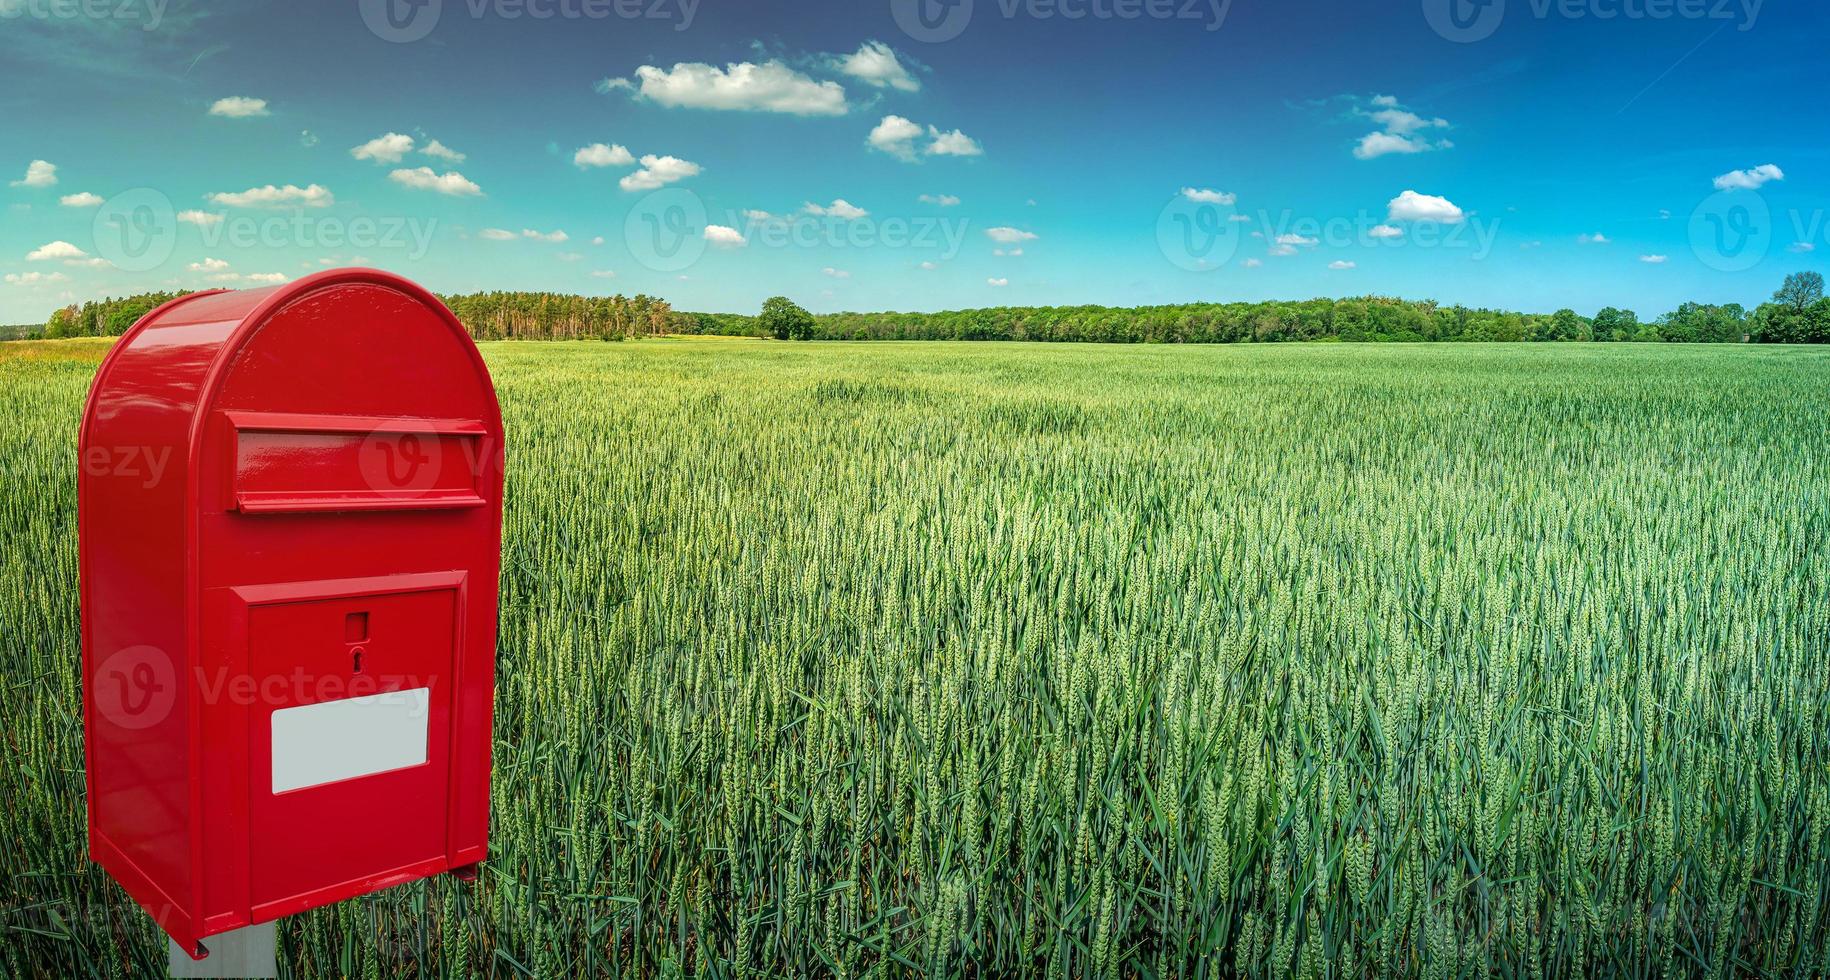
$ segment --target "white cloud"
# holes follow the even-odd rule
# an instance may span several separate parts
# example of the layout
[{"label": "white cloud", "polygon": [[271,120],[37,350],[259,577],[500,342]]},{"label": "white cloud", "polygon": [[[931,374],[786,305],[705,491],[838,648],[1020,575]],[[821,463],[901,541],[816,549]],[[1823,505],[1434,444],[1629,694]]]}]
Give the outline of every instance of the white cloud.
[{"label": "white cloud", "polygon": [[1007,278],[987,278],[987,285],[994,287],[1004,287],[1008,285],[1009,281]]},{"label": "white cloud", "polygon": [[228,261],[210,257],[206,257],[199,262],[190,263],[188,269],[193,272],[220,272],[228,270],[232,265]]},{"label": "white cloud", "polygon": [[1578,243],[1583,244],[1594,244],[1598,245],[1613,244],[1603,233],[1599,233],[1589,234],[1585,233],[1578,236]]},{"label": "white cloud", "polygon": [[1814,243],[1806,241],[1799,241],[1788,247],[1788,250],[1796,254],[1805,254],[1815,252],[1816,246]]},{"label": "white cloud", "polygon": [[230,118],[252,118],[269,116],[268,103],[263,99],[236,96],[219,99],[209,108],[208,115]]},{"label": "white cloud", "polygon": [[1465,215],[1462,210],[1444,197],[1425,195],[1408,189],[1388,203],[1388,221],[1430,221],[1453,224],[1465,220]]},{"label": "white cloud", "polygon": [[560,261],[569,262],[576,262],[582,260],[584,256],[580,253],[574,252],[561,252],[556,256]]},{"label": "white cloud", "polygon": [[531,229],[524,229],[521,233],[521,237],[528,239],[551,243],[563,243],[569,240],[568,234],[562,230],[557,230],[548,233],[544,233]]},{"label": "white cloud", "polygon": [[334,203],[334,197],[328,189],[318,184],[312,184],[304,188],[289,184],[281,188],[270,184],[240,192],[221,192],[207,195],[206,199],[226,207],[255,208],[327,207]]},{"label": "white cloud", "polygon": [[199,227],[210,227],[221,223],[224,219],[224,215],[220,213],[215,213],[192,209],[178,212],[176,218],[179,222],[192,224]]},{"label": "white cloud", "polygon": [[917,199],[921,202],[942,207],[956,206],[961,203],[961,199],[957,196],[945,194],[936,195],[924,194]]},{"label": "white cloud", "polygon": [[833,81],[817,81],[775,59],[762,64],[732,63],[722,69],[706,63],[678,63],[670,70],[644,65],[635,70],[635,83],[624,79],[606,80],[599,90],[632,89],[638,96],[669,107],[716,110],[773,112],[807,116],[838,116],[849,111],[843,87]]},{"label": "white cloud", "polygon": [[605,237],[601,236],[595,236],[591,241],[592,246],[601,246],[605,244]]},{"label": "white cloud", "polygon": [[1287,257],[1297,254],[1297,249],[1294,245],[1284,244],[1277,244],[1269,248],[1267,254],[1278,257]]},{"label": "white cloud", "polygon": [[929,134],[933,140],[924,152],[930,155],[959,156],[978,156],[983,154],[982,146],[958,129],[944,133],[936,127],[929,126]]},{"label": "white cloud", "polygon": [[106,260],[98,257],[77,259],[66,259],[63,264],[70,267],[95,268],[107,268],[113,265]]},{"label": "white cloud", "polygon": [[1383,132],[1367,133],[1354,148],[1353,154],[1357,159],[1367,160],[1394,153],[1413,154],[1439,149],[1451,148],[1453,144],[1446,140],[1433,142],[1413,137]]},{"label": "white cloud", "polygon": [[777,220],[775,216],[767,211],[759,209],[747,209],[742,211],[742,215],[747,221],[754,222],[767,222]]},{"label": "white cloud", "polygon": [[822,270],[824,276],[836,279],[849,279],[852,274],[848,271],[839,269],[832,267],[827,267]]},{"label": "white cloud", "polygon": [[938,264],[930,260],[928,261],[924,261],[919,264],[919,269],[926,271],[934,271],[939,268]]},{"label": "white cloud", "polygon": [[607,279],[612,279],[617,278],[617,273],[612,270],[594,270],[589,273],[592,278]]},{"label": "white cloud", "polygon": [[482,192],[480,187],[456,171],[449,171],[441,175],[428,166],[410,169],[398,169],[391,172],[388,179],[412,189],[433,191],[450,196],[480,196]]},{"label": "white cloud", "polygon": [[993,255],[1000,257],[1020,257],[1024,255],[1024,251],[1021,247],[1010,249],[993,249]]},{"label": "white cloud", "polygon": [[24,285],[29,285],[67,281],[68,277],[64,274],[55,272],[47,273],[34,271],[23,273],[10,273],[5,275],[4,280],[7,284]]},{"label": "white cloud", "polygon": [[105,201],[100,196],[90,192],[81,192],[60,197],[60,205],[68,207],[93,207],[101,205]]},{"label": "white cloud", "polygon": [[866,41],[856,53],[842,58],[833,58],[835,69],[876,88],[891,88],[906,92],[920,91],[921,84],[900,61],[895,51],[887,45],[876,41]]},{"label": "white cloud", "polygon": [[[389,132],[366,143],[351,149],[350,153],[355,159],[371,161],[380,164],[397,164],[417,148],[414,137],[394,132]],[[435,138],[417,149],[421,154],[452,163],[461,163],[467,160],[467,155],[454,150]]]},{"label": "white cloud", "polygon": [[735,248],[747,245],[747,240],[737,229],[721,225],[708,225],[703,232],[703,239],[713,246],[725,248]]},{"label": "white cloud", "polygon": [[698,175],[703,170],[698,164],[671,156],[644,155],[641,159],[642,168],[620,179],[619,186],[626,191],[651,190]]},{"label": "white cloud", "polygon": [[1424,129],[1448,127],[1448,122],[1442,118],[1427,119],[1407,110],[1394,107],[1388,107],[1369,114],[1369,117],[1382,126],[1385,132],[1400,135],[1408,135]]},{"label": "white cloud", "polygon": [[1778,166],[1769,163],[1749,170],[1736,170],[1716,177],[1713,183],[1716,190],[1751,190],[1756,189],[1771,181],[1784,181],[1785,175]]},{"label": "white cloud", "polygon": [[923,128],[903,116],[888,115],[873,129],[867,138],[868,146],[904,160],[914,160],[913,141],[923,133]]},{"label": "white cloud", "polygon": [[804,212],[810,215],[836,218],[844,220],[855,220],[868,216],[869,212],[865,209],[859,208],[842,199],[835,199],[830,205],[824,207],[811,202],[806,203],[803,208]]},{"label": "white cloud", "polygon": [[1319,239],[1298,234],[1290,233],[1279,235],[1275,240],[1277,245],[1311,247],[1319,244]]},{"label": "white cloud", "polygon": [[1382,224],[1370,229],[1369,236],[1375,239],[1392,239],[1402,237],[1403,233],[1402,229],[1389,224]]},{"label": "white cloud", "polygon": [[929,141],[919,153],[931,156],[980,156],[984,151],[978,142],[957,129],[945,132],[934,126],[924,127],[904,117],[897,115],[886,115],[867,137],[867,146],[909,162],[917,160],[916,141],[925,134]]},{"label": "white cloud", "polygon": [[351,149],[350,153],[355,159],[370,161],[381,164],[398,164],[415,146],[415,140],[410,136],[394,132],[390,132]]},{"label": "white cloud", "polygon": [[275,284],[287,282],[288,278],[284,273],[259,273],[249,274],[244,277],[246,281],[267,284]]},{"label": "white cloud", "polygon": [[1660,254],[1649,254],[1638,257],[1640,262],[1648,264],[1665,264],[1668,260],[1668,256]]},{"label": "white cloud", "polygon": [[1357,266],[1355,262],[1343,260],[1337,260],[1330,263],[1328,269],[1338,271],[1355,269]]},{"label": "white cloud", "polygon": [[1352,151],[1357,159],[1368,160],[1391,154],[1412,154],[1451,148],[1454,144],[1446,139],[1432,139],[1425,134],[1430,130],[1450,128],[1449,121],[1438,117],[1425,117],[1402,106],[1394,96],[1380,95],[1370,99],[1370,109],[1356,105],[1353,110],[1356,115],[1374,121],[1380,128],[1361,137]]},{"label": "white cloud", "polygon": [[1246,258],[1242,264],[1246,268],[1257,268],[1262,266],[1262,260],[1255,258]]},{"label": "white cloud", "polygon": [[305,148],[311,148],[316,146],[320,141],[318,136],[309,130],[301,130],[299,138],[300,145]]},{"label": "white cloud", "polygon": [[58,180],[56,174],[57,166],[44,160],[34,160],[29,165],[22,179],[11,182],[11,186],[16,187],[41,188],[55,185]]},{"label": "white cloud", "polygon": [[988,229],[985,234],[995,242],[1009,245],[1036,240],[1039,236],[1034,233],[1007,226],[1002,226]]},{"label": "white cloud", "polygon": [[496,228],[484,228],[478,234],[481,239],[492,241],[510,241],[517,240],[518,236],[513,231]]},{"label": "white cloud", "polygon": [[573,164],[581,169],[596,167],[629,166],[635,164],[635,157],[621,144],[609,145],[599,142],[579,149],[574,153]]},{"label": "white cloud", "polygon": [[86,252],[67,241],[57,240],[48,243],[28,253],[26,257],[27,261],[42,261],[60,259],[80,259],[86,257]]},{"label": "white cloud", "polygon": [[461,163],[467,161],[467,154],[455,151],[445,145],[437,139],[432,139],[419,151],[424,155],[444,160],[451,163]]},{"label": "white cloud", "polygon": [[1194,203],[1204,203],[1231,206],[1236,202],[1236,195],[1229,192],[1222,192],[1211,189],[1198,189],[1191,187],[1183,187],[1180,192],[1183,198]]}]

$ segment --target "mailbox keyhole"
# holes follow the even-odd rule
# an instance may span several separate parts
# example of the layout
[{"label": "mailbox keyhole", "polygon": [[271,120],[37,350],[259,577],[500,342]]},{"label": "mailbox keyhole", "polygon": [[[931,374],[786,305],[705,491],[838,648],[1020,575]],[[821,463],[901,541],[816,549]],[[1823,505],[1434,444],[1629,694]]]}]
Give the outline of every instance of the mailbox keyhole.
[{"label": "mailbox keyhole", "polygon": [[367,642],[369,638],[369,617],[366,611],[347,613],[345,624],[345,641],[352,645],[352,673],[362,673],[363,648],[359,644]]}]

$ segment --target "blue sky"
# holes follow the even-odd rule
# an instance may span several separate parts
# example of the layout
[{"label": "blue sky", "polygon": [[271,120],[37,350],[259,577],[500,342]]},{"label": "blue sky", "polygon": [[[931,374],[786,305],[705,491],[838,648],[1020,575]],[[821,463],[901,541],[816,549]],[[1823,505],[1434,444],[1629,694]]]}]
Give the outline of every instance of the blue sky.
[{"label": "blue sky", "polygon": [[1287,0],[1046,0],[452,0],[206,4],[169,0],[0,0],[1,199],[0,322],[41,322],[61,302],[159,288],[248,287],[356,261],[400,272],[439,290],[520,289],[660,295],[683,309],[750,312],[778,292],[819,311],[1090,303],[1129,304],[1381,294],[1529,310],[1626,306],[1650,319],[1686,300],[1758,303],[1792,270],[1823,267],[1830,250],[1822,41],[1830,32],[1825,5],[1779,0],[1410,0],[1373,4]]}]

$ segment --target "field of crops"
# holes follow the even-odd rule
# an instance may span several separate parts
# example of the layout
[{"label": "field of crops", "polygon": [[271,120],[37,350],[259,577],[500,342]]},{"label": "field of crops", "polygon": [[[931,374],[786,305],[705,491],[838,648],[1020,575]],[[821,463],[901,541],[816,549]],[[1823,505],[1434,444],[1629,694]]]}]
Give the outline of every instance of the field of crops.
[{"label": "field of crops", "polygon": [[[980,344],[809,344],[664,341],[485,345],[511,433],[491,861],[476,887],[441,878],[284,922],[283,976],[983,976],[1824,976],[1830,957],[1830,352],[1647,345],[1106,347]],[[0,974],[132,977],[163,969],[164,941],[84,857],[74,522],[74,432],[99,346],[0,344],[0,903]]]}]

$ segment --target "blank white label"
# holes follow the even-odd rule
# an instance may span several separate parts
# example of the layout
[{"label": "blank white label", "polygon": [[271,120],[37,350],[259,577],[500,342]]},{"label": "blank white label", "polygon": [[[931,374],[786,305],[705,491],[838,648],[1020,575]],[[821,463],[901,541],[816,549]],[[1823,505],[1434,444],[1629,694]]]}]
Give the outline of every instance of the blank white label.
[{"label": "blank white label", "polygon": [[274,793],[326,784],[423,764],[427,761],[429,688],[421,688],[318,703],[279,710],[272,713],[272,789]]}]

